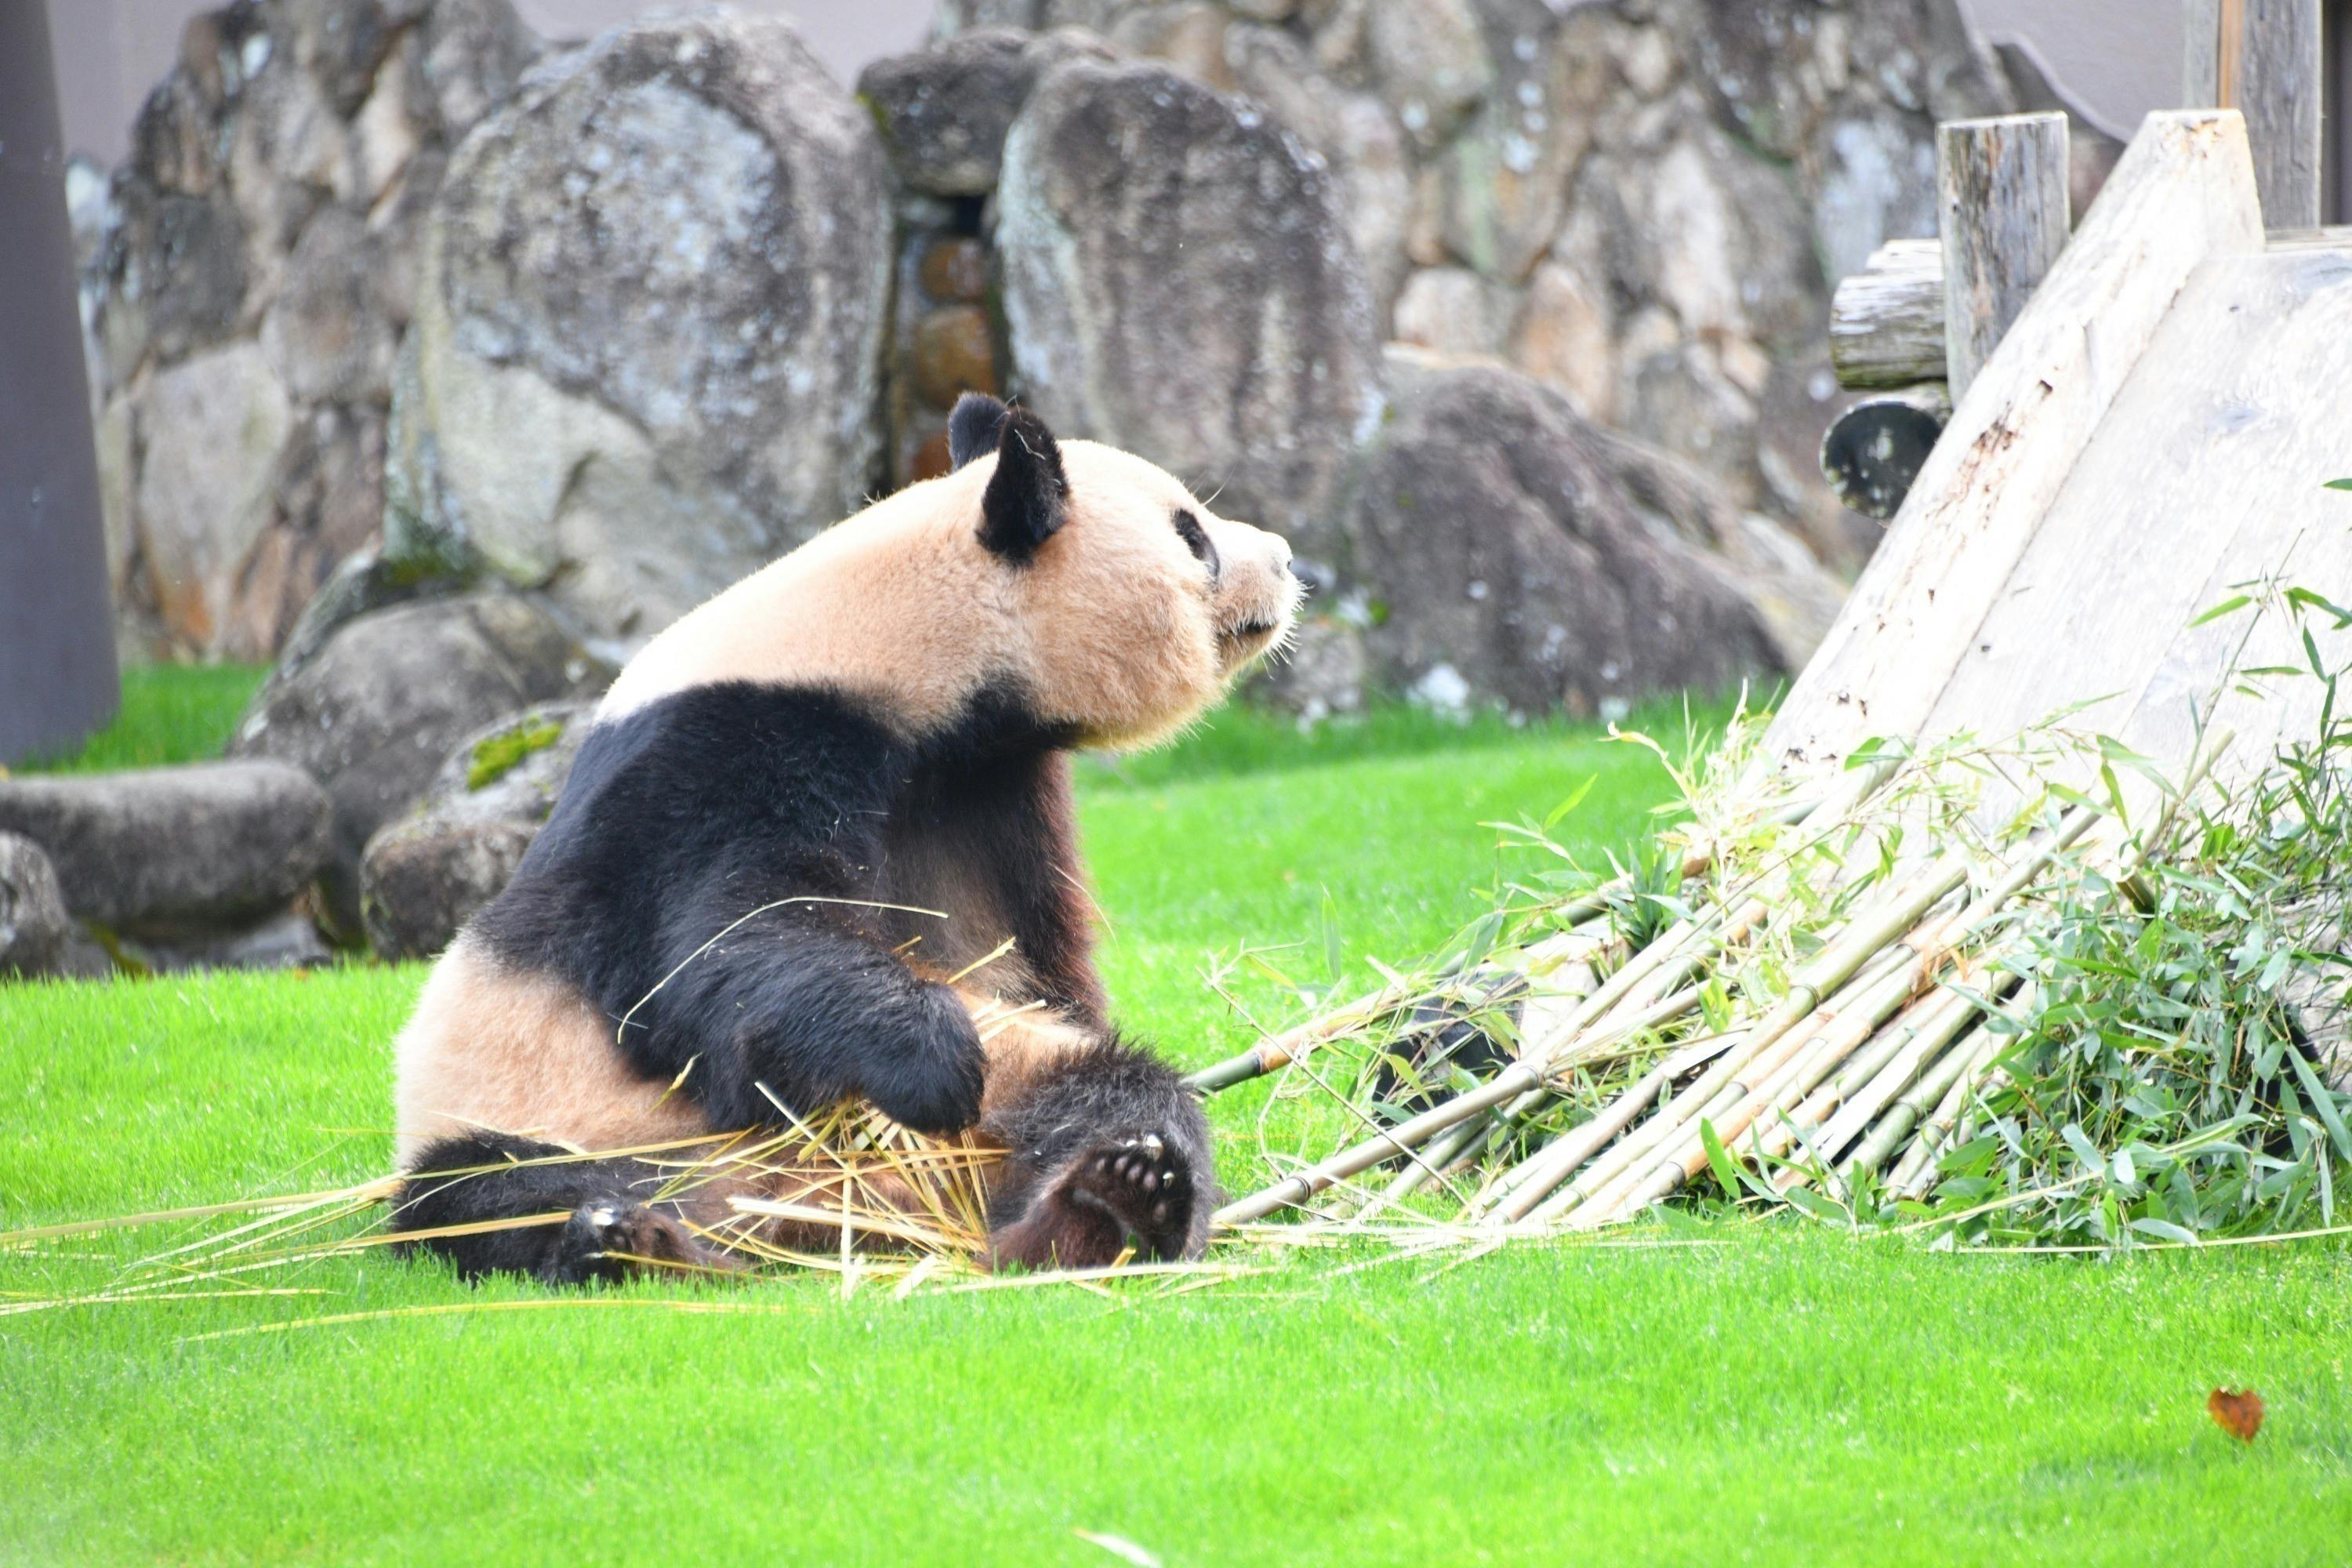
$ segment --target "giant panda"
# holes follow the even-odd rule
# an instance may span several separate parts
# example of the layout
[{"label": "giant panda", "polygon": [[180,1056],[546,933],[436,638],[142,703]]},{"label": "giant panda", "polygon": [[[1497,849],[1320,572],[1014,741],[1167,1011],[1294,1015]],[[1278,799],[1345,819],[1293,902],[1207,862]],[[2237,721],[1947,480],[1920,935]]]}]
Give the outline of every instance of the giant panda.
[{"label": "giant panda", "polygon": [[[687,1204],[662,1200],[639,1160],[576,1156],[780,1122],[852,1096],[928,1134],[971,1130],[1003,1154],[991,1180],[990,1262],[1034,1268],[1098,1266],[1129,1248],[1166,1260],[1201,1253],[1214,1191],[1206,1121],[1171,1068],[1114,1031],[1090,951],[1093,909],[1074,834],[1068,752],[1145,746],[1179,732],[1289,631],[1301,588],[1278,535],[1216,516],[1172,476],[1138,457],[1087,440],[1058,441],[1033,412],[967,394],[950,419],[950,470],[877,502],[681,617],[631,658],[601,702],[554,810],[508,887],[470,921],[439,961],[396,1045],[396,1151],[404,1178],[391,1225],[469,1277],[510,1270],[556,1283],[617,1279],[646,1262],[728,1267]],[[563,1223],[435,1234],[556,1212]]]}]

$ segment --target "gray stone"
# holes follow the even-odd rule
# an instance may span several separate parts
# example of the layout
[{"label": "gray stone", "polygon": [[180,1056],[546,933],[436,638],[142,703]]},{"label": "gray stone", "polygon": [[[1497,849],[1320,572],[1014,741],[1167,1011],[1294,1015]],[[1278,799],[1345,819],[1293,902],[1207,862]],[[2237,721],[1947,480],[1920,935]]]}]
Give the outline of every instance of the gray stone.
[{"label": "gray stone", "polygon": [[1061,66],[1038,86],[1007,141],[997,236],[1016,388],[1059,431],[1126,447],[1221,494],[1220,510],[1282,531],[1308,556],[1336,548],[1331,515],[1344,464],[1380,418],[1379,355],[1365,275],[1341,219],[1328,168],[1253,101],[1221,96],[1163,68],[1079,62]]},{"label": "gray stone", "polygon": [[1372,670],[1362,627],[1344,616],[1318,614],[1301,617],[1292,641],[1251,684],[1248,694],[1255,701],[1295,717],[1305,726],[1362,710]]},{"label": "gray stone", "polygon": [[155,974],[214,969],[275,970],[314,967],[331,962],[334,953],[310,916],[298,909],[286,910],[242,925],[196,927],[118,935],[112,952],[121,967],[130,972]]},{"label": "gray stone", "polygon": [[279,27],[289,36],[295,59],[316,79],[335,114],[347,120],[357,113],[374,85],[377,69],[394,42],[394,29],[380,0],[279,0]]},{"label": "gray stone", "polygon": [[121,384],[149,353],[176,358],[219,342],[237,330],[245,309],[248,279],[245,228],[236,208],[218,199],[158,192],[139,179],[117,180],[115,195],[116,217],[106,232],[100,258],[103,306],[99,331],[110,366],[110,384]]},{"label": "gray stone", "polygon": [[600,688],[611,672],[588,657],[543,611],[509,592],[490,592],[400,605],[356,616],[334,629],[299,668],[276,675],[257,696],[230,746],[232,755],[269,757],[298,764],[325,784],[333,804],[332,857],[322,881],[328,926],[341,941],[360,940],[360,863],[369,837],[414,805],[462,736],[531,703],[583,694]]},{"label": "gray stone", "polygon": [[1808,162],[1817,173],[1812,223],[1824,272],[1832,279],[1862,271],[1871,253],[1889,238],[1931,236],[1936,233],[1936,163],[1932,122],[1874,102],[1823,121],[1819,129]]},{"label": "gray stone", "polygon": [[877,60],[860,74],[856,92],[873,112],[894,173],[909,190],[940,196],[983,195],[996,184],[1006,132],[1043,70],[1074,52],[1108,53],[1066,39],[991,27],[964,31],[928,49]]},{"label": "gray stone", "polygon": [[506,100],[543,47],[508,0],[436,0],[425,18],[423,45],[418,64],[425,97],[448,146],[455,147],[474,126]]},{"label": "gray stone", "polygon": [[82,775],[28,776],[0,781],[0,828],[38,843],[53,866],[74,917],[113,929],[236,921],[282,908],[318,876],[329,858],[328,802],[318,784],[299,769],[267,761],[244,761]]},{"label": "gray stone", "polygon": [[270,652],[235,635],[235,608],[240,584],[258,542],[275,516],[273,483],[293,422],[289,402],[259,345],[243,340],[154,373],[135,394],[132,415],[141,458],[134,496],[137,545],[143,573],[142,591],[171,646],[199,655],[254,658]]},{"label": "gray stone", "polygon": [[453,156],[427,228],[414,319],[396,380],[387,555],[477,561],[519,585],[540,587],[592,635],[619,647],[639,641],[703,598],[856,509],[874,479],[880,444],[876,407],[892,238],[872,121],[828,78],[787,24],[718,15],[632,26],[543,68]]},{"label": "gray stone", "polygon": [[51,863],[38,844],[18,833],[0,831],[0,978],[30,978],[57,974],[66,959],[76,931]]},{"label": "gray stone", "polygon": [[544,703],[478,731],[460,742],[432,783],[415,813],[383,828],[370,840],[362,867],[362,909],[369,942],[379,956],[391,960],[426,957],[444,948],[468,918],[503,889],[554,805],[590,723],[592,703]]},{"label": "gray stone", "polygon": [[351,209],[335,205],[320,211],[307,226],[289,259],[280,290],[263,323],[262,342],[284,386],[302,401],[387,401],[396,339],[394,323],[375,291],[382,260],[363,216]]},{"label": "gray stone", "polygon": [[1644,442],[1596,426],[1585,431],[1591,454],[1639,516],[1654,525],[1654,531],[1670,532],[1716,558],[1728,568],[1728,580],[1754,612],[1780,669],[1801,669],[1827,633],[1845,598],[1846,584],[1823,566],[1805,542],[1767,515],[1744,509],[1714,476]]},{"label": "gray stone", "polygon": [[499,892],[512,878],[535,835],[520,825],[498,820],[454,822],[434,816],[396,822],[376,834],[369,844],[362,868],[362,907],[367,943],[378,957],[393,962],[432,958],[443,951],[468,920]]},{"label": "gray stone", "polygon": [[234,118],[228,162],[229,189],[258,248],[279,257],[290,249],[312,215],[329,200],[357,198],[359,181],[352,135],[314,78],[299,64],[289,48],[274,48],[261,69],[247,85]]},{"label": "gray stone", "polygon": [[1518,710],[1616,714],[1650,691],[1680,688],[1720,689],[1744,676],[1783,669],[1769,637],[1721,565],[1673,532],[1647,525],[1600,453],[1594,434],[1559,395],[1505,369],[1468,368],[1401,374],[1395,414],[1369,454],[1351,511],[1360,575],[1388,607],[1368,636],[1381,672],[1396,687],[1499,700]]},{"label": "gray stone", "polygon": [[1398,341],[1449,354],[1493,354],[1502,347],[1515,301],[1511,293],[1465,268],[1433,268],[1413,272],[1398,297],[1394,310],[1394,335]]},{"label": "gray stone", "polygon": [[1441,145],[1493,84],[1495,73],[1474,9],[1466,0],[1379,0],[1365,5],[1363,45],[1372,81],[1413,142],[1429,149]]}]

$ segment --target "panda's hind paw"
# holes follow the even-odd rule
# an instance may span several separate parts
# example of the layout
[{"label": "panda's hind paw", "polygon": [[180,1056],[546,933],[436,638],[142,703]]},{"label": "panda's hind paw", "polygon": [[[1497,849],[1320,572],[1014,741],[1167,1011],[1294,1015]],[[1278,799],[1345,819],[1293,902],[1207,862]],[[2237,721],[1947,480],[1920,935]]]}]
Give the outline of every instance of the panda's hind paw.
[{"label": "panda's hind paw", "polygon": [[607,1200],[583,1204],[565,1222],[544,1271],[556,1283],[614,1282],[639,1273],[731,1272],[741,1267],[726,1253],[703,1242],[689,1227],[675,1216],[634,1202]]},{"label": "panda's hind paw", "polygon": [[1124,1243],[1150,1260],[1172,1260],[1183,1255],[1195,1194],[1188,1165],[1157,1133],[1143,1132],[1109,1138],[1081,1152],[1073,1161],[1061,1193],[1068,1202],[1108,1214],[1121,1228]]}]

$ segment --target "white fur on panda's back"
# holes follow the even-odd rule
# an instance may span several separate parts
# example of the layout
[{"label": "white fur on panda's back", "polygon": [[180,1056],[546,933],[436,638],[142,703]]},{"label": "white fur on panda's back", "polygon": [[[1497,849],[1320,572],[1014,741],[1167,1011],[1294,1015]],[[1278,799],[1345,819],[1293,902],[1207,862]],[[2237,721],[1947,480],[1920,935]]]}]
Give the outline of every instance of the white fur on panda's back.
[{"label": "white fur on panda's back", "polygon": [[462,934],[436,965],[415,1014],[395,1042],[395,1154],[403,1168],[435,1140],[483,1129],[524,1135],[583,1150],[614,1149],[693,1136],[709,1130],[692,1099],[635,1075],[619,1054],[610,1023],[569,984],[550,977],[508,972]]},{"label": "white fur on panda's back", "polygon": [[898,491],[720,593],[659,633],[628,662],[599,706],[598,721],[610,721],[683,689],[732,679],[824,686],[878,700],[882,710],[919,731],[948,720],[969,697],[976,674],[975,654],[1003,635],[990,588],[992,572],[966,527],[985,477],[966,469]]}]

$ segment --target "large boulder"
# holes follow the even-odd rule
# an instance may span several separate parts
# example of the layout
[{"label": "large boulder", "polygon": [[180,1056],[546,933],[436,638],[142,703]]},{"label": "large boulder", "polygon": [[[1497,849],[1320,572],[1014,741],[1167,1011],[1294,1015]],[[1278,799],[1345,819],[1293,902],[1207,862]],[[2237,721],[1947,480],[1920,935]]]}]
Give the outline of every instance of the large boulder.
[{"label": "large boulder", "polygon": [[441,952],[470,916],[502,890],[552,810],[589,727],[593,703],[541,704],[479,730],[459,743],[431,783],[415,813],[380,830],[368,844],[362,866],[362,910],[369,943],[379,956],[391,960],[423,958]]},{"label": "large boulder", "polygon": [[1403,382],[1393,416],[1369,454],[1350,512],[1360,572],[1386,606],[1367,636],[1381,674],[1391,683],[1449,704],[1484,697],[1519,710],[1619,714],[1646,692],[1679,688],[1720,689],[1745,676],[1786,668],[1765,626],[1722,563],[1675,531],[1645,521],[1612,469],[1591,429],[1557,391],[1497,366],[1433,369]]},{"label": "large boulder", "polygon": [[266,760],[193,764],[100,774],[37,775],[0,780],[0,832],[20,835],[38,846],[53,867],[71,916],[111,929],[234,926],[283,909],[325,868],[329,854],[328,801],[318,784],[299,769]]},{"label": "large boulder", "polygon": [[625,647],[856,508],[873,482],[879,448],[877,405],[891,247],[881,152],[871,120],[829,79],[787,23],[717,15],[654,21],[613,32],[540,72],[453,155],[424,236],[416,307],[396,381],[385,555],[397,562],[478,563],[516,584],[541,590],[593,637]]},{"label": "large boulder", "polygon": [[610,674],[541,608],[509,591],[485,591],[458,597],[403,604],[355,616],[327,633],[306,661],[281,666],[254,700],[229,747],[234,756],[274,758],[300,767],[324,785],[332,803],[331,855],[322,879],[326,921],[341,941],[361,939],[360,865],[370,837],[415,804],[460,739],[487,723],[532,704],[599,689]]},{"label": "large boulder", "polygon": [[1219,510],[1287,533],[1304,555],[1329,559],[1338,548],[1333,512],[1345,463],[1380,421],[1379,351],[1367,279],[1340,213],[1339,192],[1324,163],[1252,100],[1223,96],[1160,67],[1076,60],[1057,68],[1038,85],[1007,137],[997,234],[1016,389],[1058,430],[1137,450],[1219,497]]}]

